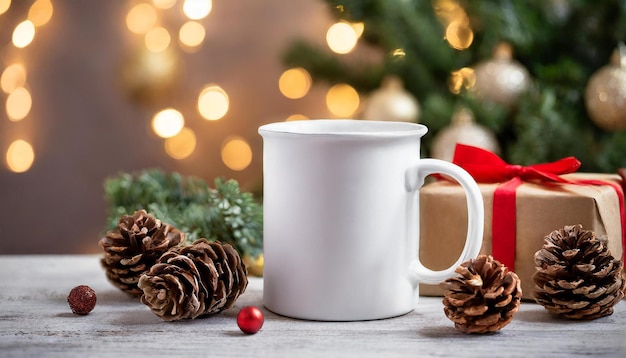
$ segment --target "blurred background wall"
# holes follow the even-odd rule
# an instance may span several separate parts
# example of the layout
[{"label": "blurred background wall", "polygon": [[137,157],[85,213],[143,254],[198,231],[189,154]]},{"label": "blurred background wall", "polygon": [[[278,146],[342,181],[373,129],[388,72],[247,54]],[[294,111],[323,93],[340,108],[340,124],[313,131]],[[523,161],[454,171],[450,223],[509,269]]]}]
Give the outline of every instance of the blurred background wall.
[{"label": "blurred background wall", "polygon": [[625,40],[626,6],[623,0],[478,1],[296,0],[0,0],[0,145],[0,253],[95,253],[107,222],[103,182],[121,173],[156,167],[213,182],[216,177],[237,179],[243,191],[259,192],[262,179],[262,141],[256,130],[262,124],[299,118],[350,118],[415,121],[428,125],[429,134],[423,138],[421,155],[450,160],[457,142],[477,146],[499,153],[509,163],[528,165],[574,156],[582,162],[581,171],[613,173],[626,166],[626,51]]},{"label": "blurred background wall", "polygon": [[[201,177],[210,182],[217,176],[237,179],[244,190],[254,190],[262,178],[261,139],[256,132],[259,125],[299,114],[312,118],[330,116],[323,100],[327,89],[322,85],[313,86],[304,98],[289,99],[279,91],[278,80],[285,69],[281,62],[281,53],[295,37],[324,44],[326,31],[333,21],[324,2],[313,0],[254,0],[214,1],[208,15],[196,20],[206,31],[200,45],[186,46],[178,38],[179,29],[189,18],[183,11],[183,1],[17,0],[0,0],[0,8],[9,6],[0,16],[0,70],[4,73],[12,65],[19,64],[26,76],[22,86],[30,95],[30,110],[23,116],[0,111],[0,254],[51,253],[98,253],[97,243],[105,224],[104,179],[122,172],[155,167]],[[190,152],[179,154],[166,152],[164,139],[155,134],[151,126],[152,117],[164,108],[174,108],[183,115],[187,129],[195,134],[195,145]],[[198,99],[203,87],[215,83],[228,97],[227,112],[217,120],[207,120],[198,111]],[[153,58],[147,53],[141,26],[165,28],[170,34],[170,45]],[[26,170],[12,168],[6,156],[15,140],[22,140],[33,148],[34,160]],[[17,26],[29,17],[39,17],[32,42],[21,48],[12,43]],[[222,154],[226,141],[237,138],[233,157],[243,157],[245,162],[228,166]],[[45,22],[47,4],[52,4],[52,16]],[[41,3],[40,15],[33,14],[34,3]],[[140,9],[133,9],[139,4],[148,4],[153,10]],[[2,103],[8,102],[9,92],[0,93]],[[178,147],[183,149],[191,140],[183,138]]]}]

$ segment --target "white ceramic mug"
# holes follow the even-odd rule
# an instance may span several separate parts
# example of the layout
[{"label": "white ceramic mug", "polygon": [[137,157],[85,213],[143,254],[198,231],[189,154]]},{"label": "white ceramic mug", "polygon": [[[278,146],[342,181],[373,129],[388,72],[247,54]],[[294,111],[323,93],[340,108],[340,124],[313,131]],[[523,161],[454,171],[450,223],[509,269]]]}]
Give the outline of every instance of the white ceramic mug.
[{"label": "white ceramic mug", "polygon": [[[273,312],[295,318],[329,321],[347,321],[389,318],[413,311],[419,295],[418,282],[436,283],[454,275],[454,269],[464,261],[477,256],[482,243],[484,209],[481,194],[475,181],[461,168],[448,162],[434,159],[420,159],[420,139],[427,131],[426,127],[416,123],[355,120],[308,120],[267,124],[259,128],[264,144],[264,305]],[[418,258],[419,236],[419,190],[426,176],[434,173],[443,173],[457,180],[464,187],[468,201],[468,233],[463,251],[456,263],[446,270],[434,271],[423,266]]]}]

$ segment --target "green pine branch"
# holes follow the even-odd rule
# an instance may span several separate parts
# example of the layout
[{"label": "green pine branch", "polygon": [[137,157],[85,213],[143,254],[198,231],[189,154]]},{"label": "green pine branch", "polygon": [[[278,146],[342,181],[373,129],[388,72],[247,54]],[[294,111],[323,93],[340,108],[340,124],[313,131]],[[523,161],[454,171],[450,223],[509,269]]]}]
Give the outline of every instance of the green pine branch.
[{"label": "green pine branch", "polygon": [[104,184],[105,197],[107,204],[107,230],[116,227],[120,216],[131,214],[138,209],[144,209],[160,220],[174,226],[186,234],[186,242],[190,243],[199,238],[206,238],[213,241],[218,240],[232,245],[241,253],[255,257],[262,252],[262,208],[254,199],[252,194],[240,191],[237,181],[218,178],[215,182],[215,188],[211,188],[200,178],[183,176],[178,173],[167,173],[157,169],[149,169],[136,173],[123,173],[107,179]]}]

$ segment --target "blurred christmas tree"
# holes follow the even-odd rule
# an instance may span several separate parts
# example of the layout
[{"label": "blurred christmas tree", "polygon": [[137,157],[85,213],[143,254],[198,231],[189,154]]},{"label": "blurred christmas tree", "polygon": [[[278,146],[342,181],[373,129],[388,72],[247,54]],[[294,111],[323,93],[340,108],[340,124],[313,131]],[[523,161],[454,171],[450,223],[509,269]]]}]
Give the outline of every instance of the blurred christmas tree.
[{"label": "blurred christmas tree", "polygon": [[337,19],[351,23],[363,23],[364,31],[360,39],[384,52],[383,61],[356,63],[315,45],[301,40],[293,43],[283,58],[288,67],[304,67],[315,80],[325,80],[331,83],[348,83],[363,94],[378,89],[385,78],[391,75],[401,78],[405,88],[418,99],[420,106],[419,122],[426,124],[432,132],[425,138],[424,147],[427,152],[435,135],[450,123],[453,113],[460,108],[471,109],[477,122],[495,133],[505,159],[511,163],[526,164],[550,161],[572,155],[583,161],[583,171],[613,172],[620,167],[626,166],[626,56],[621,57],[623,68],[616,65],[611,72],[603,73],[593,86],[588,85],[592,76],[608,65],[612,55],[626,35],[626,3],[622,0],[529,0],[525,1],[503,0],[466,1],[454,0],[326,0]]}]

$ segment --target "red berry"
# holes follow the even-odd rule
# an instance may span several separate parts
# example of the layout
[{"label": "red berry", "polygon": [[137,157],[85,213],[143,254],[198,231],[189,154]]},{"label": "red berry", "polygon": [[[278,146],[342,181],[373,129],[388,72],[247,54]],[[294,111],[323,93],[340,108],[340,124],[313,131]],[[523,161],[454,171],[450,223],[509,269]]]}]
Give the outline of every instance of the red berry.
[{"label": "red berry", "polygon": [[85,315],[92,311],[95,306],[96,302],[96,295],[93,289],[85,285],[81,285],[73,288],[68,296],[67,300],[70,307],[73,313],[81,315]]},{"label": "red berry", "polygon": [[246,306],[240,310],[237,316],[237,323],[242,332],[249,334],[253,334],[258,332],[261,328],[264,322],[264,316],[261,310],[254,306]]}]

